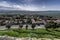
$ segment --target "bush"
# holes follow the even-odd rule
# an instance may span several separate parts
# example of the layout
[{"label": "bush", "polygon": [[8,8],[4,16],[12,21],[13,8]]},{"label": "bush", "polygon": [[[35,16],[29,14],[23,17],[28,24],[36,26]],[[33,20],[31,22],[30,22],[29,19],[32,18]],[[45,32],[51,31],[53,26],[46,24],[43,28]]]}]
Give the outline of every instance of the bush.
[{"label": "bush", "polygon": [[10,31],[6,32],[6,35],[11,36],[18,37],[19,35],[19,33],[13,31]]}]

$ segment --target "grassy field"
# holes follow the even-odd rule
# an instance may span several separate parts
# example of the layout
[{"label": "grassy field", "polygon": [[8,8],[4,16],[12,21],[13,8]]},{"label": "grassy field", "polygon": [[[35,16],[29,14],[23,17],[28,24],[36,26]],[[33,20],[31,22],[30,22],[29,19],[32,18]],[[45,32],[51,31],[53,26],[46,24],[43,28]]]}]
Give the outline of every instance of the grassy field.
[{"label": "grassy field", "polygon": [[20,30],[16,29],[12,29],[8,30],[2,30],[4,31],[0,30],[0,34],[1,36],[6,35],[14,37],[26,37],[39,38],[60,38],[60,32],[58,30],[58,32],[54,30],[49,31],[51,32],[44,30],[46,29],[34,29],[36,30],[28,29],[29,30],[23,29]]}]

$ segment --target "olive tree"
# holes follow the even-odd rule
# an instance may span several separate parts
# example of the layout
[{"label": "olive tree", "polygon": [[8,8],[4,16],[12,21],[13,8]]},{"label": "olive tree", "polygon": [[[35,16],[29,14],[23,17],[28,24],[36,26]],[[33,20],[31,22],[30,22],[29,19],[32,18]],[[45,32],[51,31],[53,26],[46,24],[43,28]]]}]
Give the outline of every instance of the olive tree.
[{"label": "olive tree", "polygon": [[22,29],[23,25],[23,24],[20,23],[19,25],[19,29]]},{"label": "olive tree", "polygon": [[28,28],[28,24],[26,24],[26,31]]},{"label": "olive tree", "polygon": [[48,32],[49,27],[50,28],[54,28],[53,29],[57,28],[57,23],[56,23],[52,21],[51,21],[47,23],[46,23],[45,27]]},{"label": "olive tree", "polygon": [[31,27],[32,27],[33,31],[36,26],[36,24],[34,22]]},{"label": "olive tree", "polygon": [[6,26],[7,29],[10,29],[12,24],[11,23],[7,23]]}]

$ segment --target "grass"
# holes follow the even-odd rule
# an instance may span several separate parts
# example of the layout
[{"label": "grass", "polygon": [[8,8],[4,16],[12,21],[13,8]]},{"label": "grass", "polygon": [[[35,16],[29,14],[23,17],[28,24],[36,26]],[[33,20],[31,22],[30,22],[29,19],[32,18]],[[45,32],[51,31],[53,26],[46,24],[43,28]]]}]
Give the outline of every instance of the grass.
[{"label": "grass", "polygon": [[8,30],[0,31],[0,35],[6,35],[16,37],[30,37],[43,38],[60,38],[60,32],[54,31],[56,30],[52,31],[49,32],[44,29],[34,29],[36,30],[28,29],[29,30],[23,29],[20,30],[16,29],[12,29]]}]

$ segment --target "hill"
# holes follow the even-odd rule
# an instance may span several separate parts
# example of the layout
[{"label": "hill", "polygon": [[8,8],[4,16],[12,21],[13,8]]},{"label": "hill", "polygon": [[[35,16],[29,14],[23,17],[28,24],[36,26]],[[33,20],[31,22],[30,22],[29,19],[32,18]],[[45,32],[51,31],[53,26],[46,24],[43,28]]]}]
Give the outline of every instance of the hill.
[{"label": "hill", "polygon": [[0,16],[2,14],[21,14],[25,15],[23,14],[30,15],[43,15],[54,16],[60,16],[60,11],[24,11],[12,10],[1,10],[0,12]]}]

